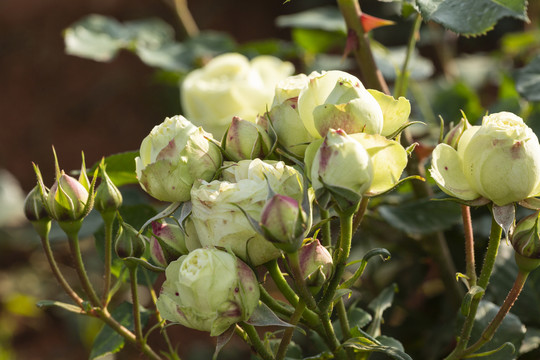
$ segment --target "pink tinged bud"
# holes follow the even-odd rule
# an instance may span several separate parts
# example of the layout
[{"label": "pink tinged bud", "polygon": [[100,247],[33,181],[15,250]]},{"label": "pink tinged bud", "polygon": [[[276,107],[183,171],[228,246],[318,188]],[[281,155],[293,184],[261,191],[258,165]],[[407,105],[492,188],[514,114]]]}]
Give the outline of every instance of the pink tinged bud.
[{"label": "pink tinged bud", "polygon": [[516,253],[516,262],[520,270],[528,272],[533,270],[540,265],[540,241],[539,212],[537,212],[524,218],[517,224],[510,238],[512,245]]},{"label": "pink tinged bud", "polygon": [[446,135],[443,140],[443,143],[447,144],[455,149],[457,149],[460,138],[464,131],[471,127],[471,126],[467,120],[468,119],[462,118],[458,124],[450,129],[450,130]]},{"label": "pink tinged bud", "polygon": [[306,215],[300,207],[298,201],[290,197],[277,194],[272,197],[265,205],[261,214],[261,226],[266,239],[272,242],[279,249],[289,252],[294,252],[301,246],[307,226]]},{"label": "pink tinged bud", "polygon": [[130,225],[125,223],[122,223],[118,230],[118,232],[115,241],[115,251],[118,256],[122,259],[130,257],[140,258],[144,254],[146,247],[145,240],[141,234],[139,234],[137,230]]},{"label": "pink tinged bud", "polygon": [[26,217],[29,221],[34,222],[44,220],[50,221],[49,215],[45,206],[38,186],[36,186],[29,192],[25,200],[24,207],[24,212]]},{"label": "pink tinged bud", "polygon": [[94,202],[94,206],[96,210],[103,214],[108,213],[113,213],[117,211],[122,204],[123,200],[122,196],[119,190],[112,181],[104,170],[102,168],[102,180],[96,191]]},{"label": "pink tinged bud", "polygon": [[231,124],[228,130],[224,147],[228,155],[233,161],[248,160],[258,158],[265,158],[269,153],[272,146],[272,142],[268,134],[263,127],[252,122],[244,120],[239,117],[235,116],[232,120]]},{"label": "pink tinged bud", "polygon": [[152,229],[153,235],[150,240],[150,253],[153,260],[158,264],[165,267],[172,261],[177,260],[181,255],[185,255],[189,252],[186,246],[185,236],[181,228],[177,225],[154,221],[152,224]]},{"label": "pink tinged bud", "polygon": [[67,175],[62,171],[59,177],[50,190],[47,200],[51,217],[58,221],[70,221],[79,220],[86,216],[88,211],[85,207],[89,199],[89,194],[85,187],[73,177]]},{"label": "pink tinged bud", "polygon": [[300,269],[303,276],[307,284],[315,294],[320,288],[330,277],[332,273],[333,267],[332,257],[326,248],[320,244],[319,240],[315,239],[315,240],[301,247],[299,251]]}]

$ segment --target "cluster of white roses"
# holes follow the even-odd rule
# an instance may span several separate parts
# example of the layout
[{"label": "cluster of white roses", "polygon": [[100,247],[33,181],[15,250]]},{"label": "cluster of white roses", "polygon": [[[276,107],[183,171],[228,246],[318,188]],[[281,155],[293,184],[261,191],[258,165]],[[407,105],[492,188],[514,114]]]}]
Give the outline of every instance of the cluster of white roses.
[{"label": "cluster of white roses", "polygon": [[[191,202],[191,213],[180,229],[171,224],[154,224],[153,255],[156,262],[167,267],[165,280],[157,305],[165,319],[218,335],[234,323],[248,319],[258,304],[259,286],[253,268],[279,257],[282,251],[304,253],[305,279],[318,275],[318,285],[331,275],[331,255],[317,242],[302,244],[311,227],[311,202],[315,193],[320,206],[335,205],[338,212],[358,204],[362,197],[379,195],[398,185],[407,162],[407,151],[394,139],[408,122],[410,103],[402,98],[396,100],[375,90],[367,90],[356,77],[341,71],[292,75],[292,65],[271,57],[259,57],[250,61],[238,54],[228,54],[213,59],[204,67],[188,75],[182,87],[182,103],[186,115],[167,118],[143,140],[136,163],[137,176],[143,189],[157,199],[169,202]],[[498,205],[521,200],[538,193],[540,182],[540,148],[536,136],[513,114],[499,113],[485,118],[482,126],[472,127],[462,132],[457,150],[441,143],[435,150],[431,172],[440,187],[450,195],[466,200],[486,197]],[[303,162],[303,173],[280,159],[275,150],[278,146],[287,156]]]}]

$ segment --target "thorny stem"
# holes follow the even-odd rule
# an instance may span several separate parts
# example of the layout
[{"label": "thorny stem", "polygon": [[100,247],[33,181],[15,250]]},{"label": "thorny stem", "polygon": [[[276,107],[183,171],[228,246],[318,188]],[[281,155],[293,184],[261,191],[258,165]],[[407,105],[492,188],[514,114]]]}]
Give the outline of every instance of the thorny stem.
[{"label": "thorny stem", "polygon": [[238,324],[245,332],[248,336],[251,344],[256,351],[258,355],[262,357],[265,360],[274,360],[274,357],[268,351],[262,342],[254,326],[244,323]]},{"label": "thorny stem", "polygon": [[461,205],[463,223],[464,227],[465,239],[466,269],[466,274],[468,278],[468,282],[470,287],[475,286],[477,280],[475,262],[474,243],[474,239],[472,223],[471,218],[470,207],[465,205]]},{"label": "thorny stem", "polygon": [[353,50],[354,55],[358,64],[361,74],[362,79],[366,84],[368,88],[376,89],[389,95],[389,89],[380,71],[377,67],[370,47],[368,35],[364,31],[362,23],[360,19],[361,11],[358,0],[337,0],[338,5],[346,23],[349,34],[348,36],[354,36],[357,41]]},{"label": "thorny stem", "polygon": [[354,234],[357,230],[361,224],[364,218],[367,208],[369,201],[369,197],[363,197],[360,203],[359,209],[354,216],[352,228],[352,234]]},{"label": "thorny stem", "polygon": [[[485,290],[489,282],[497,254],[500,243],[502,232],[501,228],[493,218],[489,242],[481,272],[477,284],[479,286]],[[470,307],[455,348],[452,352],[445,360],[457,360],[462,358],[467,347],[470,337],[479,304],[483,296],[482,295],[478,295],[471,300]]]},{"label": "thorny stem", "polygon": [[490,341],[505,317],[506,316],[517,299],[523,288],[530,272],[524,272],[520,270],[517,275],[513,286],[496,315],[486,328],[481,335],[479,340],[464,351],[463,355],[471,354],[482,347],[485,344]]}]

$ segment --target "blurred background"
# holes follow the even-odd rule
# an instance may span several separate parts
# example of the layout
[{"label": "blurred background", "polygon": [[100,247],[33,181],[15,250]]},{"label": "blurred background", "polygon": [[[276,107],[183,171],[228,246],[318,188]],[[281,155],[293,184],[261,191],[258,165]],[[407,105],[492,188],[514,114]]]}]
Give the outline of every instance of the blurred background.
[{"label": "blurred background", "polygon": [[[50,273],[37,236],[23,218],[21,209],[24,196],[36,183],[32,162],[39,164],[46,183],[53,184],[54,166],[51,145],[55,147],[62,168],[68,170],[80,168],[81,150],[85,154],[87,166],[93,164],[106,155],[138,149],[142,139],[166,117],[181,113],[177,82],[144,63],[132,53],[123,50],[109,62],[99,62],[65,54],[62,31],[88,14],[103,14],[121,22],[149,18],[160,18],[175,30],[177,41],[186,37],[169,2],[156,0],[89,0],[81,2],[62,0],[2,0],[0,4],[0,106],[3,127],[0,133],[0,359],[87,359],[99,323],[56,311],[38,309],[34,304],[41,299],[62,299],[61,291]],[[539,0],[529,1],[530,25],[511,18],[504,18],[485,36],[466,38],[445,31],[433,24],[424,24],[419,50],[428,65],[420,66],[425,80],[453,78],[445,82],[418,83],[417,93],[436,88],[438,96],[431,99],[433,115],[443,114],[446,120],[460,120],[459,108],[463,109],[475,119],[490,108],[501,106],[501,92],[512,71],[522,66],[539,45],[538,30]],[[291,29],[276,26],[276,17],[326,5],[336,5],[331,0],[249,1],[196,0],[188,2],[191,12],[200,29],[226,32],[239,45],[270,38],[291,42]],[[374,30],[374,39],[387,46],[404,46],[412,23],[400,20],[394,5],[371,0],[361,2],[364,12],[398,21],[397,25]],[[70,263],[64,242],[60,235],[54,243],[62,263]],[[532,43],[512,42],[508,35],[532,30]],[[206,343],[209,338],[197,332],[186,331],[185,341]],[[508,111],[520,105],[515,91],[506,97]],[[340,42],[327,48],[340,57],[344,43]],[[209,358],[210,353],[199,353],[188,358]],[[134,358],[138,354],[127,351],[123,358]],[[450,64],[444,60],[459,58],[466,60]],[[482,77],[474,84],[465,80],[474,81],[474,75]],[[490,70],[504,75],[494,77]],[[450,55],[441,55],[441,51],[451,51]],[[92,242],[86,246],[91,255]],[[419,112],[418,117],[425,117],[425,112]],[[464,80],[463,74],[472,75]]]}]

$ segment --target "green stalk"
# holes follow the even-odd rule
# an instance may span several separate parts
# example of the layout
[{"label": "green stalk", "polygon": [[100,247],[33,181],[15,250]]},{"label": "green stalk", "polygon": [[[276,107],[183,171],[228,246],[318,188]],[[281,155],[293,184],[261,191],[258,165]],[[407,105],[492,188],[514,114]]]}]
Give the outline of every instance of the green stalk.
[{"label": "green stalk", "polygon": [[273,311],[287,317],[291,317],[293,313],[290,309],[284,306],[274,299],[267,291],[262,284],[259,285],[260,295],[260,300],[265,304]]},{"label": "green stalk", "polygon": [[519,270],[512,288],[508,294],[498,312],[494,318],[489,324],[480,336],[479,340],[464,351],[463,355],[472,354],[492,339],[496,331],[511,308],[517,299],[523,288],[530,272],[524,272]]},{"label": "green stalk", "polygon": [[[266,263],[265,265],[269,273],[277,287],[291,305],[296,308],[299,300],[298,296],[290,286],[284,277],[279,267],[277,260],[274,259]],[[320,325],[319,319],[316,313],[308,309],[306,309],[303,314],[303,318],[308,322],[309,326],[315,329]]]},{"label": "green stalk", "polygon": [[361,224],[364,218],[370,198],[368,197],[362,197],[362,199],[360,203],[359,208],[355,215],[354,214],[352,233],[353,235],[355,233]]},{"label": "green stalk", "polygon": [[107,307],[109,301],[111,297],[109,295],[111,284],[111,275],[112,253],[113,224],[115,216],[108,217],[104,216],[103,217],[105,228],[104,261],[104,283],[102,297],[102,301],[103,307]]},{"label": "green stalk", "polygon": [[68,296],[70,296],[79,307],[84,310],[83,301],[73,289],[64,277],[59,268],[56,262],[50,245],[49,234],[51,222],[42,227],[49,229],[40,233],[40,237],[44,251],[50,267],[55,277],[61,286]]},{"label": "green stalk", "polygon": [[274,360],[273,356],[266,348],[260,338],[254,326],[250,325],[246,323],[242,323],[238,325],[245,331],[249,338],[251,344],[259,356],[263,358],[263,360]]},{"label": "green stalk", "polygon": [[342,351],[338,350],[340,345],[333,328],[328,312],[317,307],[317,304],[314,298],[310,292],[301,273],[298,252],[288,253],[289,265],[290,266],[297,290],[300,296],[300,301],[304,301],[307,307],[311,310],[319,314],[320,321],[325,329],[326,337],[329,342],[332,351],[336,356],[341,357]]},{"label": "green stalk", "polygon": [[126,264],[129,272],[131,293],[132,297],[133,311],[134,324],[136,340],[139,346],[143,347],[144,341],[142,331],[140,312],[138,293],[137,275],[137,271],[138,267],[136,264]]},{"label": "green stalk", "polygon": [[187,0],[174,0],[174,5],[176,12],[181,24],[183,27],[188,37],[193,37],[199,35],[199,30],[195,21],[189,9],[187,4]]},{"label": "green stalk", "polygon": [[300,319],[304,310],[305,310],[306,305],[303,300],[300,300],[296,308],[289,321],[292,326],[287,328],[285,331],[278,348],[275,359],[278,360],[283,360],[286,354],[287,349],[291,341],[294,330]]},{"label": "green stalk", "polygon": [[[331,225],[330,221],[328,221],[322,226],[321,231],[322,239],[321,244],[325,247],[330,248],[332,244],[331,241]],[[321,220],[324,220],[329,218],[330,216],[329,211],[324,209],[321,207],[319,207],[319,211]]]},{"label": "green stalk", "polygon": [[[489,242],[481,272],[477,285],[486,290],[494,265],[500,243],[502,232],[501,228],[493,218],[492,219],[491,232]],[[468,344],[479,304],[483,296],[484,295],[478,295],[471,300],[469,311],[464,323],[455,348],[450,355],[449,354],[444,360],[457,360],[462,358],[464,354]]]},{"label": "green stalk", "polygon": [[320,311],[326,313],[332,303],[336,291],[338,287],[345,269],[347,260],[349,256],[352,238],[353,215],[344,214],[346,215],[340,215],[341,234],[340,235],[340,247],[336,251],[336,261],[334,265],[334,272],[329,284],[319,304]]},{"label": "green stalk", "polygon": [[343,340],[348,340],[351,336],[350,331],[350,327],[348,319],[347,314],[346,308],[344,303],[343,298],[340,298],[337,303],[337,312],[340,323],[341,330],[343,335]]},{"label": "green stalk", "polygon": [[79,241],[78,230],[76,231],[71,231],[67,232],[71,254],[74,261],[75,268],[84,291],[89,298],[90,303],[95,307],[101,307],[101,302],[96,293],[88,277],[82,258]]},{"label": "green stalk", "polygon": [[400,96],[405,96],[407,91],[408,80],[409,74],[408,68],[411,57],[413,52],[415,48],[419,30],[422,22],[422,17],[417,13],[414,21],[413,26],[411,33],[409,37],[405,59],[400,72],[396,80],[394,90],[394,96],[397,100]]}]

